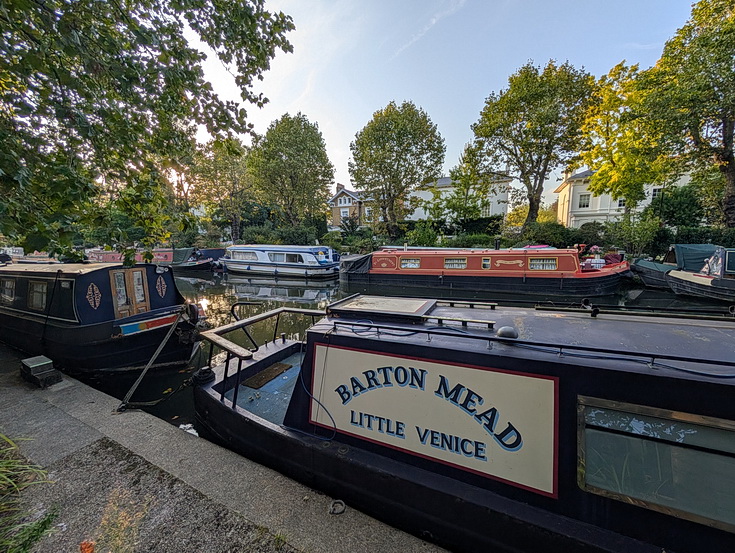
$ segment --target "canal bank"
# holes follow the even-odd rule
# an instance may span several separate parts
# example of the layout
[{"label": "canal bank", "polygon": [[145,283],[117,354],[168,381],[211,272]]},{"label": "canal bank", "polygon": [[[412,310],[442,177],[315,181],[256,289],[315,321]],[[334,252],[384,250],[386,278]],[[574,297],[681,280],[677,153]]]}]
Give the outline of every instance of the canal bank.
[{"label": "canal bank", "polygon": [[23,493],[27,509],[37,517],[55,507],[58,514],[53,533],[36,546],[36,552],[75,552],[83,541],[126,544],[124,551],[168,552],[331,552],[335,551],[370,552],[395,551],[425,553],[443,550],[373,519],[347,506],[342,514],[330,514],[330,510],[340,510],[332,498],[301,485],[273,471],[141,411],[116,412],[120,401],[68,377],[46,389],[38,389],[20,378],[21,354],[0,344],[0,433],[18,441],[22,454],[48,471],[49,482],[30,487]]}]

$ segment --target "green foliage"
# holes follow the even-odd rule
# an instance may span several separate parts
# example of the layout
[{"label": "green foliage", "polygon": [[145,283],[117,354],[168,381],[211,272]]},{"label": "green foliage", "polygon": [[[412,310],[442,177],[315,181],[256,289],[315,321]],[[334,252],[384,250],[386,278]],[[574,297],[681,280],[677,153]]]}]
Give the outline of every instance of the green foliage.
[{"label": "green foliage", "polygon": [[725,184],[722,202],[726,226],[735,227],[735,93],[735,65],[732,60],[735,56],[735,6],[731,0],[699,0],[693,7],[690,20],[666,43],[661,57],[654,67],[642,73],[639,83],[645,116],[662,130],[662,147],[679,162],[697,167],[714,167],[724,175]]},{"label": "green foliage", "polygon": [[495,215],[488,217],[481,217],[469,220],[460,221],[460,232],[468,234],[484,234],[495,235],[500,234],[503,221],[503,215]]},{"label": "green foliage", "polygon": [[605,235],[606,229],[604,224],[600,222],[591,222],[582,224],[579,228],[569,228],[569,241],[567,245],[582,244],[591,245],[595,244],[600,245],[610,244]]},{"label": "green foliage", "polygon": [[446,148],[442,138],[427,114],[411,102],[403,102],[400,106],[391,101],[386,107],[375,112],[370,122],[356,134],[355,139],[350,145],[353,160],[349,162],[349,170],[356,189],[362,192],[362,196],[371,199],[370,206],[376,216],[382,216],[387,232],[392,239],[398,236],[398,221],[404,218],[407,213],[406,203],[410,191],[439,178]]},{"label": "green foliage", "polygon": [[556,222],[534,222],[525,226],[516,246],[537,245],[548,245],[559,248],[567,248],[570,244],[570,234],[568,228]]},{"label": "green foliage", "polygon": [[660,219],[656,217],[645,218],[638,214],[625,214],[620,220],[606,224],[606,235],[609,243],[622,248],[632,257],[639,257],[645,253],[650,255],[650,251],[662,223]]},{"label": "green foliage", "polygon": [[678,227],[675,238],[671,243],[711,243],[731,248],[735,247],[735,229],[731,228],[703,227]]},{"label": "green foliage", "polygon": [[24,0],[5,0],[0,11],[0,157],[0,233],[30,249],[62,250],[71,244],[75,222],[92,227],[104,224],[100,206],[110,200],[144,230],[150,244],[167,238],[161,191],[168,185],[163,172],[169,167],[177,167],[191,156],[197,124],[215,135],[249,131],[245,111],[237,103],[221,101],[203,75],[204,54],[189,45],[184,33],[186,23],[232,72],[244,100],[260,106],[267,100],[251,91],[253,80],[260,78],[278,49],[292,51],[284,35],[294,27],[290,17],[265,10],[263,0],[235,0],[229,3],[204,0],[101,2],[91,0],[28,2]]},{"label": "green foliage", "polygon": [[664,224],[672,226],[696,226],[702,221],[704,211],[699,199],[700,191],[693,185],[686,186],[663,189],[657,198],[643,210],[642,216],[646,218],[656,216],[660,218]]},{"label": "green foliage", "polygon": [[360,228],[360,222],[358,216],[353,216],[342,219],[340,226],[340,232],[343,237],[348,237],[355,236],[358,232]]},{"label": "green foliage", "polygon": [[326,210],[326,203],[330,195],[329,186],[334,181],[334,168],[328,158],[325,143],[317,124],[309,122],[306,116],[299,113],[295,116],[285,115],[270,125],[264,137],[257,139],[248,160],[248,166],[256,182],[256,192],[261,202],[273,203],[281,210],[287,223],[293,225],[301,224],[307,218],[322,215]]},{"label": "green foliage", "polygon": [[642,96],[638,88],[638,67],[621,63],[597,81],[592,100],[587,110],[582,130],[584,135],[579,162],[594,171],[588,186],[589,190],[596,195],[608,193],[615,199],[625,198],[628,206],[633,207],[645,198],[644,188],[646,184],[667,184],[674,178],[672,157],[660,148],[662,130],[644,115],[645,111],[641,104]]},{"label": "green foliage", "polygon": [[524,226],[537,220],[544,184],[552,168],[568,165],[577,154],[580,142],[580,129],[593,87],[593,78],[586,71],[576,69],[568,63],[558,65],[553,61],[549,61],[543,70],[529,63],[522,67],[508,79],[508,88],[497,94],[492,92],[486,101],[478,122],[473,125],[473,131],[487,158],[488,165],[498,173],[507,172],[510,176],[518,179],[524,187],[529,205],[529,210]]},{"label": "green foliage", "polygon": [[465,234],[459,235],[442,243],[442,246],[458,248],[490,248],[494,247],[495,237],[487,234],[480,233],[478,234]]},{"label": "green foliage", "polygon": [[464,221],[470,221],[481,217],[483,210],[491,206],[491,195],[497,195],[500,191],[502,185],[494,174],[486,170],[480,150],[476,144],[467,144],[460,157],[458,165],[450,170],[450,176],[452,183],[452,188],[449,193],[445,194],[437,186],[432,188],[432,199],[426,202],[424,207],[433,220],[442,220],[450,226],[459,228]]},{"label": "green foliage", "polygon": [[52,529],[52,525],[57,517],[57,512],[52,510],[32,522],[22,522],[30,515],[22,510],[20,494],[26,487],[43,481],[46,475],[40,467],[30,464],[21,456],[15,443],[4,435],[0,434],[0,550],[10,553],[28,553],[37,542]]},{"label": "green foliage", "polygon": [[413,230],[406,233],[406,239],[409,245],[414,246],[435,246],[437,241],[437,233],[430,221],[419,221]]},{"label": "green foliage", "polygon": [[343,240],[341,231],[331,231],[321,236],[319,240],[321,244],[328,246],[338,251],[342,251]]}]

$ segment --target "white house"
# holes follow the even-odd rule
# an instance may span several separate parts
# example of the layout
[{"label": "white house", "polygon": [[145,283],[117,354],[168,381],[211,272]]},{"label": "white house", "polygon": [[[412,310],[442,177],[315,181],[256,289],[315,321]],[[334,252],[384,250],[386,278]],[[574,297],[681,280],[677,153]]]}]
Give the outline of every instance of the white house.
[{"label": "white house", "polygon": [[[588,190],[589,180],[594,171],[585,170],[572,175],[567,175],[563,181],[554,191],[558,196],[557,221],[568,227],[579,227],[585,223],[592,222],[603,222],[615,220],[625,212],[625,199],[614,200],[611,195],[607,194],[596,196]],[[643,188],[647,197],[636,205],[635,211],[640,211],[663,195],[663,187],[659,185],[647,185]],[[671,186],[682,186],[690,182],[690,177],[686,174]]]},{"label": "white house", "polygon": [[[442,198],[448,195],[454,190],[454,184],[450,177],[443,177],[409,194],[410,198],[416,198],[420,201],[419,205],[407,218],[411,220],[417,220],[426,219],[427,215],[422,205],[424,201],[433,200],[433,191],[438,190]],[[505,215],[507,210],[508,198],[508,184],[512,180],[509,178],[500,178],[495,181],[497,192],[491,192],[488,198],[490,201],[488,207],[484,209],[481,215],[483,217],[487,217],[495,215]]]}]

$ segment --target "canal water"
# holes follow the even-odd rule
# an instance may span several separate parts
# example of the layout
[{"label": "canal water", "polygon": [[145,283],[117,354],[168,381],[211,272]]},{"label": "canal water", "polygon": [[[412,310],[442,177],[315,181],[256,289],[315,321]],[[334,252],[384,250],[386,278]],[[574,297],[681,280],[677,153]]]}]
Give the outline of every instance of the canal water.
[{"label": "canal water", "polygon": [[[185,299],[204,305],[209,325],[219,326],[233,321],[232,306],[237,304],[236,309],[239,318],[246,318],[280,307],[295,307],[324,310],[330,303],[355,293],[395,296],[429,297],[427,291],[385,287],[352,289],[341,288],[338,280],[304,281],[247,278],[243,277],[202,275],[202,278],[176,277],[177,286]],[[154,406],[144,407],[145,410],[177,426],[193,424],[193,389],[185,384],[199,365],[206,363],[209,353],[202,350],[189,366],[158,373],[152,371],[146,375],[131,398],[131,402],[159,402]],[[596,304],[646,308],[693,309],[726,309],[722,302],[685,298],[666,291],[649,289],[630,284],[614,296],[590,299]],[[573,297],[539,297],[491,294],[478,292],[469,296],[465,292],[461,295],[448,296],[457,299],[478,299],[519,306],[543,303],[560,307],[579,306],[583,298]],[[105,378],[88,383],[115,397],[122,399],[136,380],[137,375]],[[280,318],[278,333],[284,332],[289,338],[301,339],[312,320],[309,316],[287,314]],[[274,320],[255,324],[250,332],[259,345],[274,338]],[[246,347],[250,345],[244,333],[227,336]]]}]

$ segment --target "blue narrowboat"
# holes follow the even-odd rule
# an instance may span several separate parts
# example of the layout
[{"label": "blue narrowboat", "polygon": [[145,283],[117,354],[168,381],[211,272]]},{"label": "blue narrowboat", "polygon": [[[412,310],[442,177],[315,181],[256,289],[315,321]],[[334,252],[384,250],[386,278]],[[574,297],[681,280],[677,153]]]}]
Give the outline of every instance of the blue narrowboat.
[{"label": "blue narrowboat", "polygon": [[339,278],[339,254],[329,247],[325,246],[258,245],[235,245],[227,248],[225,256],[219,260],[227,272],[236,273],[242,275],[266,275],[279,278]]},{"label": "blue narrowboat", "polygon": [[151,361],[159,346],[163,345],[152,366],[161,367],[186,363],[190,358],[198,333],[196,322],[199,317],[199,306],[187,303],[178,291],[171,270],[150,264],[142,264],[126,267],[118,263],[86,263],[74,264],[59,263],[55,264],[16,264],[0,267],[0,341],[33,355],[44,355],[52,360],[57,368],[75,374],[142,369]]},{"label": "blue narrowboat", "polygon": [[[506,308],[486,303],[355,295],[330,305],[325,312],[283,308],[202,333],[202,338],[227,351],[227,363],[202,369],[195,395],[196,425],[201,434],[381,519],[455,551],[681,553],[735,551],[735,319],[730,315],[676,317],[612,312],[601,309]],[[289,312],[300,312],[314,321],[303,340],[292,340],[274,330],[273,339],[245,348],[229,338],[252,325]]]}]

